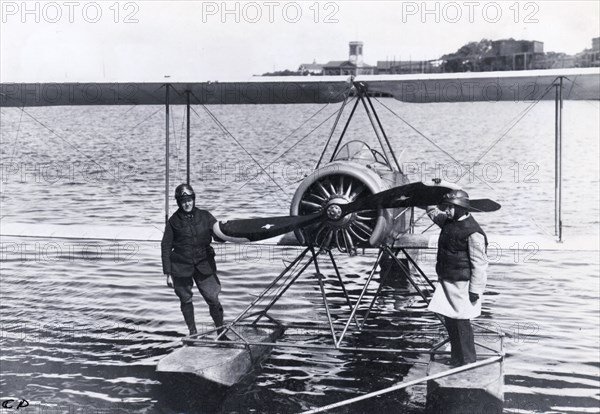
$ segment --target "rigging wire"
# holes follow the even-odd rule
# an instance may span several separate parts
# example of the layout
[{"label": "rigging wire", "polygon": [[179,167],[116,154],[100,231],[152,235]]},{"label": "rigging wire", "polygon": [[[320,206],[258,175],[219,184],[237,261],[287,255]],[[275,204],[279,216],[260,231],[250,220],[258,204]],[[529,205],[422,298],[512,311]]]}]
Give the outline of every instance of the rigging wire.
[{"label": "rigging wire", "polygon": [[[232,138],[234,141],[248,156],[277,186],[282,192],[286,192],[265,169],[261,165],[243,145],[231,133],[219,120],[204,104],[199,104],[220,129],[221,128],[222,132]],[[200,101],[196,95],[192,91],[191,94],[199,103]],[[194,111],[198,117],[200,115],[194,110]]]},{"label": "rigging wire", "polygon": [[[554,86],[554,82],[534,101],[513,118],[508,124],[512,123],[504,133],[490,145],[486,149],[476,160],[474,164],[477,163],[486,155],[533,109]],[[421,136],[449,157],[456,163],[461,164],[452,155],[445,150],[407,121],[378,99],[375,98],[380,104]],[[551,235],[549,231],[540,225],[533,219],[527,216],[526,217],[528,220],[544,233]],[[475,175],[473,176],[490,189],[496,191],[488,182]],[[470,171],[466,170],[455,182],[459,182]],[[518,208],[510,199],[506,199],[511,206]],[[429,226],[424,232],[430,228],[433,226]]]},{"label": "rigging wire", "polygon": [[162,107],[158,109],[151,114],[149,115],[140,122],[131,128],[130,131],[135,129],[140,125],[145,122],[152,117],[157,113],[163,110],[164,108],[162,108]]},{"label": "rigging wire", "polygon": [[15,157],[18,144],[19,136],[22,123],[22,119],[24,110],[24,107],[20,107],[20,114],[18,126],[14,142],[13,143],[13,150],[10,158],[10,162],[12,165],[12,162]]},{"label": "rigging wire", "polygon": [[292,136],[299,130],[307,123],[321,112],[327,107],[331,104],[328,103],[323,106],[316,112],[304,121],[284,138],[281,140],[275,145],[266,151],[272,151],[285,141]]},{"label": "rigging wire", "polygon": [[[325,120],[320,123],[305,135],[299,139],[299,140],[269,163],[266,167],[267,168],[274,164],[276,162],[292,150],[298,145],[302,142],[315,131],[328,121],[335,115],[339,112],[336,110],[328,116]],[[253,180],[247,180],[238,190],[242,189],[246,185]]]},{"label": "rigging wire", "polygon": [[[13,161],[15,157],[18,145],[19,136],[21,127],[23,114],[24,110],[24,107],[20,107],[20,114],[18,126],[14,142],[13,143],[13,148],[12,153],[9,159],[9,165],[12,165]],[[4,191],[0,194],[0,199],[4,200],[6,196],[6,192]],[[5,214],[4,216],[0,216],[0,219],[6,216]]]},{"label": "rigging wire", "polygon": [[[117,181],[120,180],[113,173],[94,160],[93,158],[86,154],[68,140],[44,123],[32,115],[23,108],[22,112],[29,117],[34,121],[39,124],[50,132],[66,144],[84,157],[91,161],[95,165],[99,167],[103,172],[106,172],[110,175]],[[123,198],[122,194],[116,192],[110,187],[112,186],[107,186],[107,190],[112,194]],[[122,185],[129,190],[130,190],[131,194],[135,194],[137,192],[132,188],[125,182],[121,182]],[[155,228],[161,230],[152,223],[151,222],[151,226]],[[151,220],[145,217],[143,218],[146,222]],[[0,220],[6,216],[6,215],[0,217]]]}]

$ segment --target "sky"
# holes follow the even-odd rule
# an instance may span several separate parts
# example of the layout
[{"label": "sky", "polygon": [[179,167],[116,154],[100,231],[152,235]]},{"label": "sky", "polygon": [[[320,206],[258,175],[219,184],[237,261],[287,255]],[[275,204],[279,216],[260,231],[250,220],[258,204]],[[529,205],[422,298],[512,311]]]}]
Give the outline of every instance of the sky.
[{"label": "sky", "polygon": [[511,38],[544,41],[544,50],[573,54],[591,47],[591,38],[600,36],[600,1],[365,1],[256,1],[252,2],[192,1],[111,1],[0,1],[0,82],[108,82],[163,81],[167,75],[171,81],[244,80],[254,75],[285,69],[296,70],[301,63],[348,59],[348,42],[361,40],[364,44],[364,62],[373,65],[379,60],[407,60],[434,59],[455,51],[471,40]]}]

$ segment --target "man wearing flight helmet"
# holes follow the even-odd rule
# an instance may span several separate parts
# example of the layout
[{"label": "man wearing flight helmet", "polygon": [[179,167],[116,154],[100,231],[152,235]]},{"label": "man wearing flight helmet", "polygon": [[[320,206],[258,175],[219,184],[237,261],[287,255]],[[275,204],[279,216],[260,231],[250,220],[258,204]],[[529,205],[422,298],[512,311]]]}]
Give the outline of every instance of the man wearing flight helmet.
[{"label": "man wearing flight helmet", "polygon": [[[163,272],[166,277],[167,286],[173,288],[180,301],[180,307],[191,336],[197,333],[195,322],[192,296],[194,282],[209,307],[210,314],[217,328],[222,332],[223,318],[223,309],[218,298],[221,288],[220,282],[216,273],[215,253],[210,244],[213,237],[213,226],[217,221],[210,212],[195,207],[195,192],[189,184],[180,184],[175,191],[175,196],[179,209],[168,219],[161,244]],[[220,339],[228,339],[223,334]]]},{"label": "man wearing flight helmet", "polygon": [[477,222],[469,212],[473,210],[467,192],[460,190],[452,190],[444,196],[441,206],[431,206],[427,208],[428,216],[442,229],[439,237],[436,270],[438,277],[438,284],[428,309],[444,316],[451,346],[450,365],[461,365],[476,362],[476,355],[473,332],[470,320],[481,314],[481,300],[487,279],[487,237]]}]

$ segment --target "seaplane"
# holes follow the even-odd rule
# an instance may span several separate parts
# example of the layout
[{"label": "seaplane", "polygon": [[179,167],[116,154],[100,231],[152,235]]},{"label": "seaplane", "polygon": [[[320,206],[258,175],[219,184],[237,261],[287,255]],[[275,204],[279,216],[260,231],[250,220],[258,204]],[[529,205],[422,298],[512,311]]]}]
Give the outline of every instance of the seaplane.
[{"label": "seaplane", "polygon": [[[241,381],[276,346],[292,346],[318,351],[336,350],[354,352],[408,352],[390,345],[384,349],[345,345],[350,331],[366,331],[365,322],[369,317],[377,317],[374,309],[381,287],[372,292],[377,269],[390,266],[413,287],[424,302],[428,302],[435,285],[420,267],[412,251],[436,248],[436,236],[415,233],[416,211],[422,206],[438,204],[443,195],[455,187],[446,182],[409,182],[373,102],[378,97],[391,97],[406,103],[525,101],[555,100],[556,187],[555,224],[557,240],[538,240],[542,249],[566,249],[568,245],[562,242],[561,183],[563,100],[600,100],[600,68],[575,68],[571,69],[496,72],[361,76],[254,78],[242,82],[12,83],[0,83],[0,107],[23,107],[89,105],[165,105],[165,215],[167,219],[172,184],[170,178],[170,110],[173,105],[185,105],[187,115],[187,181],[194,183],[190,173],[190,115],[192,106],[251,104],[341,104],[328,133],[319,140],[323,146],[312,172],[303,178],[290,201],[289,214],[284,216],[232,219],[218,222],[214,229],[219,238],[231,243],[254,243],[270,240],[281,246],[296,246],[300,251],[240,313],[226,323],[222,332],[211,330],[184,337],[183,344],[158,361],[157,371],[165,382],[184,382],[192,377],[194,384],[203,383],[226,389]],[[441,350],[448,340],[442,340],[421,352],[432,356],[427,376],[329,406],[316,408],[310,412],[324,411],[428,381],[432,407],[456,396],[458,387],[501,406],[503,398],[503,351],[479,344],[485,358],[465,366],[449,369],[439,362],[448,353]],[[326,317],[324,333],[332,338],[329,345],[277,342],[293,324],[280,322],[271,312],[278,301],[302,275],[310,278],[320,292]],[[47,226],[39,227],[15,223],[2,223],[2,236],[27,236],[158,241],[161,236],[156,230]],[[376,251],[376,257],[357,297],[351,298],[345,288],[343,273],[335,259],[336,254],[353,257],[368,249]],[[345,298],[346,314],[342,322],[332,319],[325,278],[321,270],[326,264],[332,269]],[[344,140],[357,110],[366,112],[378,145],[377,149],[360,140]],[[478,212],[494,212],[501,205],[487,198],[475,202]],[[461,382],[460,375],[478,369],[481,381]],[[510,241],[495,237],[496,242],[510,250]],[[224,333],[232,340],[226,342],[218,340]],[[344,125],[339,121],[349,111]]]}]

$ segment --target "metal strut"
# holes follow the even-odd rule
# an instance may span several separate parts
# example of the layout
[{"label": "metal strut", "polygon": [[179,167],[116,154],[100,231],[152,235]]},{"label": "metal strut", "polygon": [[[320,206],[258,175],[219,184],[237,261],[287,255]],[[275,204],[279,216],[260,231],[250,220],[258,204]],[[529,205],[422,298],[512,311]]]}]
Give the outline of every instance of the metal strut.
[{"label": "metal strut", "polygon": [[331,332],[334,343],[336,348],[338,347],[336,339],[335,331],[329,307],[327,300],[323,282],[323,276],[320,271],[318,264],[317,255],[312,246],[310,248],[312,255],[319,286],[324,304],[326,313],[330,327]]},{"label": "metal strut", "polygon": [[376,111],[368,94],[365,94],[366,100],[367,100],[375,118],[379,126],[379,127],[389,149],[396,166],[399,172],[402,173],[402,170],[394,152],[390,142]]},{"label": "metal strut", "polygon": [[[264,315],[268,317],[267,313],[283,295],[295,282],[306,269],[311,264],[314,259],[312,256],[308,261],[287,284],[283,288],[271,301],[260,314],[253,323],[257,323]],[[307,248],[302,252],[302,257],[311,249]],[[289,265],[287,269],[291,268],[296,261]]]},{"label": "metal strut", "polygon": [[418,265],[416,261],[409,255],[405,248],[401,248],[400,250],[404,253],[405,256],[411,263],[420,274],[427,282],[430,286],[431,288],[435,289],[434,285],[424,272]]},{"label": "metal strut", "polygon": [[348,101],[348,96],[350,95],[346,95],[338,112],[336,118],[332,127],[328,138],[324,147],[317,163],[314,169],[314,170],[318,169],[320,165],[334,133],[342,114],[345,107]]},{"label": "metal strut", "polygon": [[186,93],[186,113],[187,117],[186,134],[186,183],[190,186],[190,140],[191,134],[190,113],[191,109],[190,100],[190,92],[189,89]]},{"label": "metal strut", "polygon": [[440,372],[436,374],[430,375],[407,382],[401,382],[387,388],[352,398],[336,403],[321,407],[302,412],[305,414],[311,414],[324,412],[336,408],[340,407],[388,393],[402,389],[431,380],[445,377],[494,363],[503,359],[503,356],[492,356],[492,357],[479,361]]},{"label": "metal strut", "polygon": [[303,252],[294,259],[266,288],[229,324],[226,324],[227,327],[231,327],[238,322],[269,292],[289,270],[298,262],[305,256],[309,249],[307,247]]},{"label": "metal strut", "polygon": [[563,88],[563,78],[561,75],[558,79],[558,84],[555,84],[556,91],[555,98],[555,235],[558,236],[558,241],[562,243],[562,152],[563,98],[562,94]]},{"label": "metal strut", "polygon": [[[330,258],[331,262],[333,266],[340,284],[342,291],[345,297],[350,310],[352,313],[353,307],[353,306],[345,287],[345,285],[341,277],[341,275],[338,269],[337,264],[331,251],[331,250],[328,251]],[[354,321],[358,329],[360,329],[360,326],[355,314]]]},{"label": "metal strut", "polygon": [[[329,162],[333,162],[345,134],[352,118],[358,105],[360,101],[361,100],[357,99],[345,124],[339,139],[338,140],[335,147],[333,151]],[[323,153],[325,152],[326,148],[324,148]]]},{"label": "metal strut", "polygon": [[390,163],[388,155],[385,147],[376,126],[370,111],[364,98],[365,92],[361,90],[359,95],[359,99],[362,103],[369,120],[372,126],[380,146],[385,156],[388,167],[393,170],[393,168]]},{"label": "metal strut", "polygon": [[166,120],[166,125],[165,132],[166,130],[165,157],[165,223],[168,223],[169,213],[169,155],[170,139],[169,132],[170,110],[170,103],[169,94],[170,84],[166,84],[165,108],[166,110],[165,116]]},{"label": "metal strut", "polygon": [[[429,304],[429,299],[421,290],[410,275],[410,272],[406,272],[407,279],[427,304]],[[386,245],[381,248],[387,253],[388,253],[400,268],[405,268],[405,266],[393,253],[389,246]],[[444,321],[442,317],[438,314],[434,313],[444,326],[446,326]],[[405,255],[409,256],[405,251]]]},{"label": "metal strut", "polygon": [[359,307],[363,297],[367,290],[369,285],[380,262],[383,255],[383,250],[384,249],[380,248],[376,261],[373,266],[362,290],[356,303],[354,308],[353,308],[340,336],[336,343],[336,348],[339,346],[345,335],[353,318],[354,318],[357,311]]},{"label": "metal strut", "polygon": [[[382,151],[388,167],[394,172],[394,167],[392,166],[388,152],[390,152],[395,164],[397,171],[402,173],[402,170],[386,133],[374,107],[368,95],[364,84],[354,82],[353,84],[356,91],[356,101],[347,120],[330,158],[330,162],[334,161],[344,136],[353,117],[359,103],[362,103],[365,111],[371,124]],[[346,103],[345,100],[339,112],[330,135],[317,163],[315,169],[319,167],[321,162]],[[382,135],[386,143],[385,145],[381,137]]]}]

